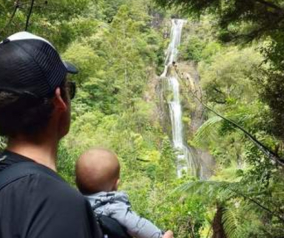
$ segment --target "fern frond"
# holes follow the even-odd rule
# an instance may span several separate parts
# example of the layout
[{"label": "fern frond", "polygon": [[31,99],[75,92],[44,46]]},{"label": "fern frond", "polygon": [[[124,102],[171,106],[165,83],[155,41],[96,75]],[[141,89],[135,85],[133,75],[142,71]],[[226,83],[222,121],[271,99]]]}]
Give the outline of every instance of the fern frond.
[{"label": "fern frond", "polygon": [[213,137],[217,134],[216,127],[215,125],[224,119],[218,116],[214,116],[209,119],[204,123],[202,125],[197,131],[194,136],[193,141],[194,144],[197,145],[202,145],[202,142],[208,138]]},{"label": "fern frond", "polygon": [[189,182],[182,185],[178,187],[175,191],[176,192],[185,192],[193,194],[201,195],[205,197],[216,198],[218,197],[219,200],[226,200],[236,195],[234,191],[229,187],[234,187],[234,183],[232,183],[221,181],[195,181],[193,182]]},{"label": "fern frond", "polygon": [[243,237],[244,232],[243,231],[243,227],[239,219],[240,217],[238,213],[234,208],[234,210],[226,208],[225,210],[224,208],[222,219],[224,229],[227,236],[227,237],[232,238],[243,238],[244,236]]},{"label": "fern frond", "polygon": [[3,150],[6,146],[6,141],[7,141],[4,137],[0,137],[0,150]]}]

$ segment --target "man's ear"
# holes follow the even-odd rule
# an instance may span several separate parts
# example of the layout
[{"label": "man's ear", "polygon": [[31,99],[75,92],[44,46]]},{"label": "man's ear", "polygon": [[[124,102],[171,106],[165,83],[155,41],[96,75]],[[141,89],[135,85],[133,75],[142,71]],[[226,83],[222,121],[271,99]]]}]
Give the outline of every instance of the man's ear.
[{"label": "man's ear", "polygon": [[55,95],[53,100],[54,102],[55,108],[59,108],[57,109],[65,111],[68,109],[68,102],[62,98],[62,89],[58,87],[55,91]]}]

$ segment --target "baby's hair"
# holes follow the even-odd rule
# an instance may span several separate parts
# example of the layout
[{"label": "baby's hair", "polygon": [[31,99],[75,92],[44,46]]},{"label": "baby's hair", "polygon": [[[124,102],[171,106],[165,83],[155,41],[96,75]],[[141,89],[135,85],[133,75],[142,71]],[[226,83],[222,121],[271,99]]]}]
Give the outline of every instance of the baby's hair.
[{"label": "baby's hair", "polygon": [[103,191],[112,191],[116,189],[116,185],[119,178],[120,171],[120,167],[119,162],[116,155],[111,151],[107,149],[101,148],[92,148],[81,155],[78,160],[76,164],[76,182],[77,186],[81,193],[85,195],[89,195],[95,193]]}]

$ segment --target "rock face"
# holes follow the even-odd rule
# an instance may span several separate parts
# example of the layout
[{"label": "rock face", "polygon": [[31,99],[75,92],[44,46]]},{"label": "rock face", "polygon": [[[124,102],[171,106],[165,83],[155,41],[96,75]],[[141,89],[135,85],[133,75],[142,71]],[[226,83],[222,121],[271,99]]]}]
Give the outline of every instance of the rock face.
[{"label": "rock face", "polygon": [[[208,152],[190,146],[187,142],[191,140],[198,129],[205,121],[205,117],[203,105],[196,98],[202,98],[202,91],[200,87],[200,81],[197,69],[197,65],[192,62],[178,62],[178,50],[181,38],[181,34],[182,26],[186,21],[176,19],[172,19],[171,24],[171,30],[169,47],[166,52],[165,65],[165,69],[161,76],[153,76],[150,85],[151,91],[150,95],[153,95],[153,91],[154,87],[157,100],[157,108],[155,113],[158,117],[163,129],[172,139],[173,147],[177,152],[177,174],[180,178],[183,170],[189,171],[188,173],[201,179],[207,179],[213,174],[214,164],[214,159]],[[193,92],[196,97],[191,96]],[[149,95],[145,97],[149,98]]]},{"label": "rock face", "polygon": [[[173,62],[175,63],[167,67],[166,75],[174,75],[179,80],[181,103],[183,111],[183,117],[187,117],[190,119],[183,123],[183,132],[185,141],[192,139],[195,133],[205,120],[205,111],[203,106],[197,98],[202,99],[202,90],[200,86],[200,80],[196,65],[192,62],[183,62],[179,63]],[[215,164],[214,159],[208,152],[191,146],[187,146],[188,150],[196,164],[196,172],[190,174],[194,174],[201,179],[205,180],[212,176],[213,174]],[[169,108],[168,101],[173,95],[168,91],[167,82],[161,77],[156,87],[159,97],[160,107],[159,105],[160,115],[160,120],[166,132],[172,137],[171,130],[171,126],[169,114],[170,113]]]},{"label": "rock face", "polygon": [[182,177],[183,173],[188,173],[193,176],[198,176],[199,162],[191,151],[184,137],[184,129],[182,118],[183,112],[180,97],[180,84],[178,75],[176,71],[176,63],[177,61],[183,26],[186,21],[182,19],[171,19],[171,30],[170,41],[168,47],[166,51],[165,64],[164,70],[160,78],[163,83],[163,91],[165,92],[166,100],[168,106],[170,118],[171,126],[171,130],[172,144],[173,148],[176,152],[176,169],[177,177]]},{"label": "rock face", "polygon": [[[187,133],[189,136],[188,140],[192,138],[199,128],[205,121],[205,109],[200,101],[203,97],[203,93],[201,87],[199,74],[197,70],[197,65],[193,62],[180,62],[176,67],[182,87],[182,95],[184,99],[183,104],[184,108],[188,108],[189,118],[190,116],[190,122],[187,126]],[[199,176],[202,179],[207,179],[213,175],[214,168],[215,164],[214,158],[206,151],[200,150],[202,149],[192,148],[198,159],[200,165]],[[191,106],[188,106],[189,102],[191,102]]]}]

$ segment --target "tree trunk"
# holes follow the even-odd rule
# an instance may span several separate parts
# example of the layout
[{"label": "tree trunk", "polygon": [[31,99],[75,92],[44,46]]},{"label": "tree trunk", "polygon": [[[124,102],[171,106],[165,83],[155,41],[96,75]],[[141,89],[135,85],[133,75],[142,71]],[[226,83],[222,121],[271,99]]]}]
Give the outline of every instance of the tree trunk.
[{"label": "tree trunk", "polygon": [[214,218],[213,223],[213,234],[212,238],[227,238],[227,237],[224,230],[223,225],[222,218],[223,214],[223,210],[224,210],[223,206],[218,204],[217,207],[217,211]]}]

